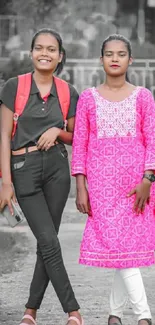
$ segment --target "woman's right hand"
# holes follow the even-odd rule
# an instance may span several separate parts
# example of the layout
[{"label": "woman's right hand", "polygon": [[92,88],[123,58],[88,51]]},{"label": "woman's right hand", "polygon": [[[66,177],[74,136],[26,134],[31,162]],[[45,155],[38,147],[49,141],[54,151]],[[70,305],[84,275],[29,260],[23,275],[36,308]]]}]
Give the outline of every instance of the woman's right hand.
[{"label": "woman's right hand", "polygon": [[14,193],[13,185],[11,184],[3,184],[3,182],[0,190],[0,211],[3,211],[4,208],[7,204],[9,208],[11,214],[13,215],[13,208],[11,202],[12,199],[15,203],[16,202],[15,191]]},{"label": "woman's right hand", "polygon": [[86,187],[81,187],[83,188],[77,189],[76,202],[77,209],[82,213],[87,214],[90,216],[91,216],[91,209],[89,199],[88,191]]}]

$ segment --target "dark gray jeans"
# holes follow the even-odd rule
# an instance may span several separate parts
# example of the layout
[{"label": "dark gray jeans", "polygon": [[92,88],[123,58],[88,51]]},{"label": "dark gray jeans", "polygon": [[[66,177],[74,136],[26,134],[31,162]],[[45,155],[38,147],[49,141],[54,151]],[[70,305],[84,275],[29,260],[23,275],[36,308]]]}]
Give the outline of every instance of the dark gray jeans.
[{"label": "dark gray jeans", "polygon": [[76,300],[63,262],[60,244],[57,235],[61,220],[62,213],[67,200],[70,187],[70,175],[67,155],[67,151],[63,145],[59,144],[46,151],[36,151],[17,156],[12,156],[12,162],[11,160],[13,182],[15,189],[18,201],[24,213],[28,223],[33,233],[37,240],[37,259],[33,277],[30,289],[30,296],[26,305],[26,308],[37,309],[39,308],[50,279],[65,313],[77,310],[80,308]]}]

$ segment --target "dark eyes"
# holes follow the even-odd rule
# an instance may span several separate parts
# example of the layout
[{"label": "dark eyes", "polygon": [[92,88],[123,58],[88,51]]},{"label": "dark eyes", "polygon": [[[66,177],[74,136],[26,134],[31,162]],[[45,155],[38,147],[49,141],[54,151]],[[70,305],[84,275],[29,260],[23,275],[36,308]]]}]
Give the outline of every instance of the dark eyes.
[{"label": "dark eyes", "polygon": [[[47,50],[50,52],[55,52],[57,50],[54,48],[48,48]],[[42,49],[42,47],[38,46],[36,46],[35,49],[37,51],[41,51]]]},{"label": "dark eyes", "polygon": [[51,48],[47,49],[51,52],[55,52],[57,50],[53,48]]}]

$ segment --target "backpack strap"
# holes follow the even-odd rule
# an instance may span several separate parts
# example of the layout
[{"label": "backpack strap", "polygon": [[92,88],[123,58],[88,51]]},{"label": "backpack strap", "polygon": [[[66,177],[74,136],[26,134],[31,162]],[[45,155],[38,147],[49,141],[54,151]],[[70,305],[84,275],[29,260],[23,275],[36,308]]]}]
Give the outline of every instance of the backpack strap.
[{"label": "backpack strap", "polygon": [[19,75],[18,78],[18,83],[16,95],[15,104],[15,110],[13,118],[14,121],[13,124],[12,139],[15,134],[17,126],[18,119],[19,117],[23,112],[29,97],[31,86],[32,77],[32,73],[25,73],[27,74]]},{"label": "backpack strap", "polygon": [[[14,119],[13,129],[12,133],[12,137],[14,136],[16,131],[18,119],[19,117],[23,112],[29,97],[31,86],[32,76],[31,72],[26,74],[20,75],[18,77],[18,83],[16,96],[15,103],[15,110],[13,119]],[[54,81],[55,83],[58,96],[58,98],[62,112],[63,117],[66,127],[66,121],[69,108],[70,104],[70,92],[69,87],[67,82],[57,77],[54,77]]]},{"label": "backpack strap", "polygon": [[70,91],[69,86],[67,82],[59,78],[54,76],[54,80],[56,87],[58,98],[62,112],[63,117],[65,125],[65,129],[67,125],[67,117],[69,109],[70,103]]}]

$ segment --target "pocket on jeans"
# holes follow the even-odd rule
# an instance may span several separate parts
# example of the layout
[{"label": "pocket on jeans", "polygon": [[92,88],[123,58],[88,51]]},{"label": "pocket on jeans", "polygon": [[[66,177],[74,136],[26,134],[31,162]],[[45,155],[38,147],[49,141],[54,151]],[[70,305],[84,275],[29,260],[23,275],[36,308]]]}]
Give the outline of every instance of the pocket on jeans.
[{"label": "pocket on jeans", "polygon": [[18,156],[13,156],[11,159],[11,170],[13,171],[21,169],[25,167],[26,161],[26,155],[20,155]]},{"label": "pocket on jeans", "polygon": [[62,158],[68,160],[68,153],[64,145],[58,144],[57,147],[59,153],[61,157],[64,157]]},{"label": "pocket on jeans", "polygon": [[13,157],[13,158],[11,162],[12,178],[15,189],[16,194],[18,200],[18,197],[22,197],[29,196],[33,194],[35,190],[34,182],[31,167],[30,169],[30,164],[28,164],[28,156],[26,155],[21,155],[23,156]]}]

